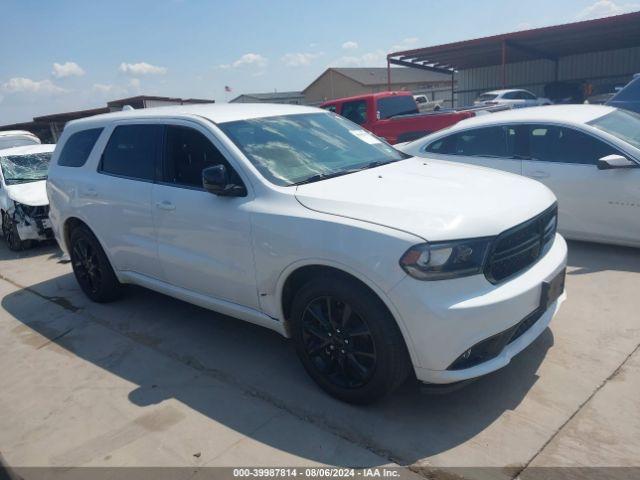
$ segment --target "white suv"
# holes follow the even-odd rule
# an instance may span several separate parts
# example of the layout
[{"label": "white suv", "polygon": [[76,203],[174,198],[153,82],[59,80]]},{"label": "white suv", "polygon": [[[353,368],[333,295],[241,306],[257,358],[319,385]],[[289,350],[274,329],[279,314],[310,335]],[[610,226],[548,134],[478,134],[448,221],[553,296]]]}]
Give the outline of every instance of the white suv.
[{"label": "white suv", "polygon": [[106,114],[68,123],[54,154],[47,184],[54,232],[62,248],[69,252],[78,284],[91,299],[101,302],[115,299],[125,283],[137,284],[272,329],[292,339],[305,369],[322,388],[338,398],[355,403],[371,402],[394,389],[412,373],[423,382],[445,384],[473,378],[503,367],[544,330],[564,298],[564,275],[567,247],[556,231],[556,198],[546,187],[532,180],[479,167],[409,157],[344,118],[317,108],[282,105],[231,104],[170,107]]}]

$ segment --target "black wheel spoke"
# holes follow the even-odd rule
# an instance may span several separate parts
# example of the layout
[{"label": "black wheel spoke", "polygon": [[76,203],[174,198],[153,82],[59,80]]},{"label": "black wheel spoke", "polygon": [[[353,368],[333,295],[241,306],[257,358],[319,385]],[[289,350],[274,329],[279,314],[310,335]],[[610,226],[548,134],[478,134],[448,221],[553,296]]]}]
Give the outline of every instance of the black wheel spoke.
[{"label": "black wheel spoke", "polygon": [[358,374],[360,378],[364,378],[366,377],[368,373],[368,369],[358,361],[356,357],[352,354],[348,354],[346,358],[349,363]]},{"label": "black wheel spoke", "polygon": [[353,355],[356,356],[364,357],[374,359],[376,358],[376,355],[370,352],[367,352],[359,350],[353,350]]},{"label": "black wheel spoke", "polygon": [[310,301],[303,312],[302,321],[302,340],[307,358],[311,360],[312,367],[331,383],[343,388],[358,388],[368,382],[373,374],[377,358],[372,334],[366,322],[353,308],[349,303],[331,296],[322,296]]}]

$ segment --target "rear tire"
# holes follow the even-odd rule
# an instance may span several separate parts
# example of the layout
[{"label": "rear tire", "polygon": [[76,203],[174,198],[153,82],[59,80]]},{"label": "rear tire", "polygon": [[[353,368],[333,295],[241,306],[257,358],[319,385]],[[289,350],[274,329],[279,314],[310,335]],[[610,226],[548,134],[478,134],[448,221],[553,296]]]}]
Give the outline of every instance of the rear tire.
[{"label": "rear tire", "polygon": [[305,369],[317,384],[330,395],[347,402],[357,404],[371,403],[389,394],[406,380],[411,370],[411,365],[403,338],[395,321],[379,298],[363,285],[342,276],[332,275],[309,280],[296,294],[291,307],[292,338],[298,355]]},{"label": "rear tire", "polygon": [[87,227],[79,226],[71,231],[69,245],[69,252],[74,274],[83,292],[92,300],[99,303],[105,303],[119,298],[122,293],[122,285],[118,280],[103,249],[94,234]]}]

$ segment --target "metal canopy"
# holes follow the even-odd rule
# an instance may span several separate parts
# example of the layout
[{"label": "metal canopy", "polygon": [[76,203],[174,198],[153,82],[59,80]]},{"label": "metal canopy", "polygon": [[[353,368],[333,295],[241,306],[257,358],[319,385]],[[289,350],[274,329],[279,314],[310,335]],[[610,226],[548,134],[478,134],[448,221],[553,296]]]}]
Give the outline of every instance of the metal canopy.
[{"label": "metal canopy", "polygon": [[640,45],[640,12],[631,13],[599,19],[523,31],[429,47],[391,53],[387,56],[388,64],[398,65],[451,74],[457,70],[519,62],[528,60],[545,59],[556,62],[561,57],[583,53],[625,48]]}]

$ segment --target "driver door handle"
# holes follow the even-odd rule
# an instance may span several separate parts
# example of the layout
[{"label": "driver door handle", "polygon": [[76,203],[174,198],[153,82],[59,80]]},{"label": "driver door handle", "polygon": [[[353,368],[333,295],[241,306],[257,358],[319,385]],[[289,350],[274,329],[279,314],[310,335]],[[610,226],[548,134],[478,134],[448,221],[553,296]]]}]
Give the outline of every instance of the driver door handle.
[{"label": "driver door handle", "polygon": [[166,201],[156,202],[156,207],[162,210],[168,211],[172,211],[176,209],[174,204],[170,202],[165,200]]}]

